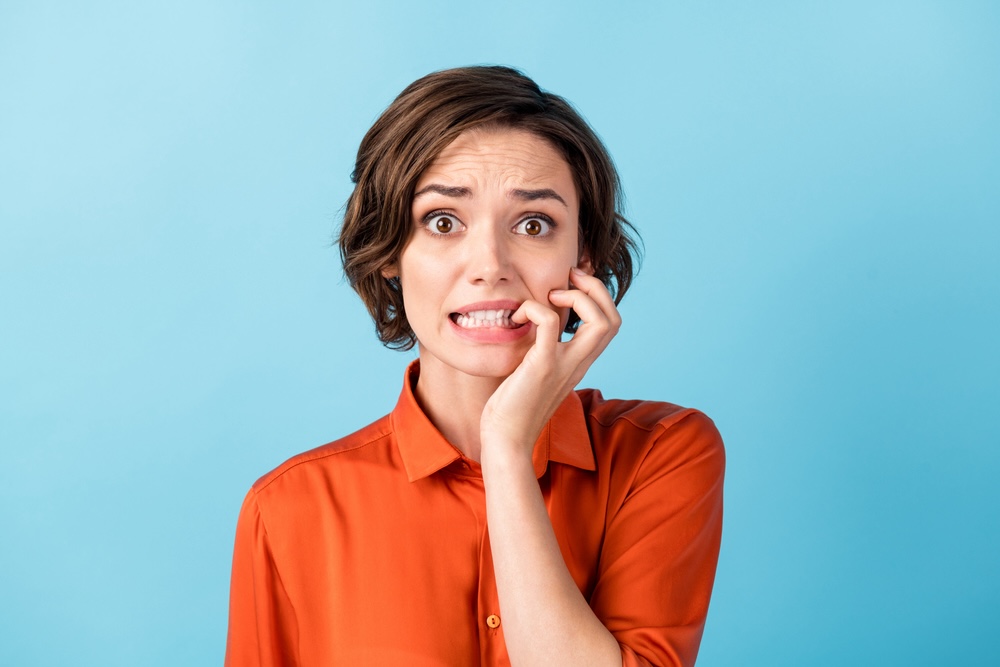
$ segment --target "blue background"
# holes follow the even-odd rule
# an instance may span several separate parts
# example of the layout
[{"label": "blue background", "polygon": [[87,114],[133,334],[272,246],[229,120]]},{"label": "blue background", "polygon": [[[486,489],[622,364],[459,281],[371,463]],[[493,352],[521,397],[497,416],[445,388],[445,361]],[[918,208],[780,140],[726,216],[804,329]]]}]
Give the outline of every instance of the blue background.
[{"label": "blue background", "polygon": [[392,409],[409,355],[382,349],[331,248],[357,145],[373,119],[406,84],[431,70],[472,63],[511,63],[578,106],[605,139],[621,170],[633,219],[646,240],[645,268],[622,306],[625,328],[583,381],[611,396],[653,398],[700,407],[716,420],[729,447],[725,541],[699,665],[1000,665],[1000,605],[997,411],[1000,325],[1000,6],[992,2],[668,3],[425,2],[421,3],[63,2],[1,0],[0,16],[0,665],[217,665],[223,658],[231,545],[239,503],[252,481],[290,455],[348,433]]}]

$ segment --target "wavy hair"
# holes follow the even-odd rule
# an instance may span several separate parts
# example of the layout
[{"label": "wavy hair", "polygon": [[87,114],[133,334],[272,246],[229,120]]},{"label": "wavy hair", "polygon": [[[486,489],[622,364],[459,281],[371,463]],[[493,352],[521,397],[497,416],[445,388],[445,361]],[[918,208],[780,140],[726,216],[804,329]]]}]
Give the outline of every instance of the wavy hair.
[{"label": "wavy hair", "polygon": [[[411,232],[411,202],[418,179],[439,153],[462,133],[473,128],[511,128],[530,132],[550,142],[564,157],[573,176],[580,200],[580,234],[582,249],[588,253],[595,273],[619,303],[631,284],[639,263],[638,233],[622,214],[623,199],[619,177],[609,154],[598,136],[564,98],[541,90],[535,82],[517,70],[501,66],[474,66],[437,71],[411,83],[384,111],[362,139],[351,178],[354,188],[348,199],[338,240],[345,276],[371,313],[379,338],[387,347],[410,350],[417,341],[406,317],[399,280],[384,278],[383,269],[397,262]],[[581,320],[572,311],[565,332],[574,333]]]}]

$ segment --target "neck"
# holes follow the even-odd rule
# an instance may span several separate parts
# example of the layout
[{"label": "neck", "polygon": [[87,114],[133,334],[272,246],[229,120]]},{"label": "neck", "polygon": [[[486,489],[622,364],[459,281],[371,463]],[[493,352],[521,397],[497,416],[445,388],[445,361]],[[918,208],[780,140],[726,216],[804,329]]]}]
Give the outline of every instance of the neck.
[{"label": "neck", "polygon": [[483,411],[487,402],[505,378],[471,376],[456,370],[427,355],[421,355],[420,374],[414,392],[416,399],[429,419],[445,438],[469,459],[479,462],[481,454],[480,425]]}]

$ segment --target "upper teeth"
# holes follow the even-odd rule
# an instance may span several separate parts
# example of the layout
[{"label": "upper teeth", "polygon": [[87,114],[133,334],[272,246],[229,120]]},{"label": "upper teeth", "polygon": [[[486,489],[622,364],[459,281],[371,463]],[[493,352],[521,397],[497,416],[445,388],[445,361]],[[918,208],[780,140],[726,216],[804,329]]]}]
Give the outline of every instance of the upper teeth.
[{"label": "upper teeth", "polygon": [[493,326],[514,326],[510,318],[515,310],[505,309],[503,310],[483,310],[471,311],[467,313],[458,315],[456,321],[459,326],[466,327]]}]

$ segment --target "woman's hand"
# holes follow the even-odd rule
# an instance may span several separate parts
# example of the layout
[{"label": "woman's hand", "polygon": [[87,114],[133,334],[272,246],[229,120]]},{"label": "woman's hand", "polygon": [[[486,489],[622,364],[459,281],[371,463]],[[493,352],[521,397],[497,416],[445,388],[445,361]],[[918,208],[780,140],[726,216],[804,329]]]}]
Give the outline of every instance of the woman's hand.
[{"label": "woman's hand", "polygon": [[573,267],[570,272],[570,284],[577,289],[554,290],[549,293],[549,301],[558,308],[572,308],[582,321],[571,342],[562,343],[559,339],[562,332],[560,313],[536,301],[525,301],[512,317],[515,323],[533,322],[536,326],[535,341],[516,370],[499,386],[485,406],[479,427],[484,456],[490,448],[513,447],[530,457],[532,447],[539,433],[568,393],[581,381],[586,372],[620,329],[621,318],[609,292],[599,279]]},{"label": "woman's hand", "polygon": [[488,401],[480,421],[481,456],[490,540],[506,646],[513,665],[619,666],[623,663],[619,643],[592,611],[568,571],[550,521],[531,460],[532,448],[542,427],[619,330],[621,319],[608,291],[599,280],[573,268],[569,281],[576,289],[550,291],[548,300],[558,308],[573,308],[583,322],[570,342],[560,343],[561,314],[535,301],[525,302],[512,317],[517,322],[532,322],[537,326],[535,341],[516,370],[501,384]]}]

